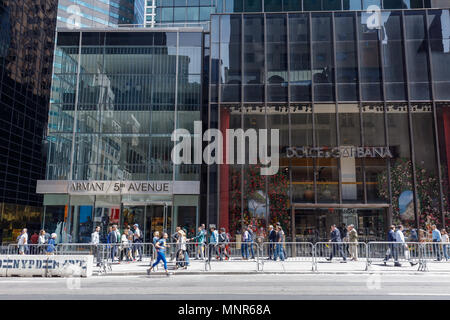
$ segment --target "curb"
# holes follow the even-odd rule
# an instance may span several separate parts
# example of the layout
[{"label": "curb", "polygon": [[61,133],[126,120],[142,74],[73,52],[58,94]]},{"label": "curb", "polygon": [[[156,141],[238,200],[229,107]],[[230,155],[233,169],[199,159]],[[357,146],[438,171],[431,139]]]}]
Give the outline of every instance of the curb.
[{"label": "curb", "polygon": [[[235,272],[209,272],[211,271],[203,272],[198,271],[190,272],[183,271],[175,272],[172,271],[172,275],[258,275],[258,274],[262,275],[266,274],[281,275],[287,274],[292,275],[298,274],[299,275],[309,274],[314,275],[323,275],[327,274],[332,275],[351,275],[349,274],[365,275],[363,274],[370,275],[376,274],[383,275],[422,275],[438,273],[447,273],[447,271],[434,271],[430,272],[414,271],[408,271],[398,272],[394,271],[390,272],[380,271],[382,272],[372,271],[326,271],[318,271],[314,272],[308,271],[289,271],[285,272],[267,271],[249,271],[245,272],[241,271]],[[94,277],[113,276],[141,276],[143,275],[148,276],[146,272],[112,272],[104,274],[93,274]],[[161,276],[165,275],[165,272],[153,272],[149,277],[152,275]]]}]

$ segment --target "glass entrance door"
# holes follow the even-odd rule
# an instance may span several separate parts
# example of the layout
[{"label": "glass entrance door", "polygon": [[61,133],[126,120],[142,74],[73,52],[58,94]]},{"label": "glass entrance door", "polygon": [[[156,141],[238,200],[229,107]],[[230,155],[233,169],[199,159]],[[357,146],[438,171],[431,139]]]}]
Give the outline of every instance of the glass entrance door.
[{"label": "glass entrance door", "polygon": [[159,231],[160,235],[164,232],[168,233],[170,238],[170,232],[172,223],[172,206],[167,203],[154,203],[156,204],[146,205],[146,218],[145,225],[146,223],[145,234],[145,238],[147,242],[152,242],[154,232]]},{"label": "glass entrance door", "polygon": [[319,241],[328,241],[330,237],[330,227],[334,224],[341,230],[344,225],[346,226],[353,224],[358,232],[359,237],[359,241],[379,241],[384,239],[387,226],[387,209],[383,208],[366,209],[346,208],[323,208],[311,209],[295,208],[295,235],[296,241],[316,242]]}]

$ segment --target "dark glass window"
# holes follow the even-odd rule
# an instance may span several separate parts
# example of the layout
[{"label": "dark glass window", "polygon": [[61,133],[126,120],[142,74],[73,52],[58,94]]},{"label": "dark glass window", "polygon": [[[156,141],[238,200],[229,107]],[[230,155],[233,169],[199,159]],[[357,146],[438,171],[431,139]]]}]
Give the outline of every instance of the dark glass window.
[{"label": "dark glass window", "polygon": [[306,11],[320,11],[321,9],[321,1],[319,0],[303,0],[303,10]]},{"label": "dark glass window", "polygon": [[238,15],[234,15],[230,17],[229,15],[224,15],[222,16],[221,17],[220,24],[221,28],[220,33],[221,31],[221,42],[227,42],[240,43],[241,41],[241,17]]},{"label": "dark glass window", "polygon": [[225,5],[225,13],[236,13],[243,12],[243,0],[226,0]]},{"label": "dark glass window", "polygon": [[341,10],[341,0],[322,0],[322,9],[325,10]]},{"label": "dark glass window", "polygon": [[283,2],[279,0],[264,0],[264,11],[267,12],[278,12],[283,11]]},{"label": "dark glass window", "polygon": [[245,15],[244,18],[244,42],[247,43],[251,43],[253,42],[260,43],[264,42],[264,21],[263,16],[259,15]]},{"label": "dark glass window", "polygon": [[410,8],[410,0],[383,0],[383,3],[384,9],[406,9]]},{"label": "dark glass window", "polygon": [[266,33],[267,31],[266,40],[268,42],[281,42],[285,43],[286,41],[286,35],[287,31],[286,24],[286,15],[268,15],[266,19]]},{"label": "dark glass window", "polygon": [[283,0],[283,11],[301,11],[302,9],[302,5],[301,0]]},{"label": "dark glass window", "polygon": [[405,12],[405,33],[406,39],[414,39],[423,40],[426,38],[425,33],[425,12],[421,11],[415,11],[411,12]]},{"label": "dark glass window", "polygon": [[313,14],[312,17],[312,40],[315,41],[331,41],[332,39],[332,32],[331,15],[329,14]]},{"label": "dark glass window", "polygon": [[290,35],[289,33],[290,42],[308,42],[310,33],[309,30],[309,22],[308,15],[304,14],[289,14],[289,29]]},{"label": "dark glass window", "polygon": [[262,84],[264,79],[264,48],[263,44],[244,44],[244,84]]},{"label": "dark glass window", "polygon": [[336,42],[336,71],[337,77],[336,82],[343,83],[353,83],[357,81],[358,77],[357,58],[356,47],[354,42]]},{"label": "dark glass window", "polygon": [[361,0],[343,0],[343,9],[346,10],[361,10],[362,6],[361,5]]},{"label": "dark glass window", "polygon": [[336,41],[355,41],[355,21],[354,14],[342,13],[336,13],[335,16],[335,27]]},{"label": "dark glass window", "polygon": [[244,2],[244,12],[262,12],[262,0],[243,0]]},{"label": "dark glass window", "polygon": [[381,68],[379,56],[379,42],[375,41],[360,41],[359,44],[360,64],[360,68],[361,82],[381,82]]}]

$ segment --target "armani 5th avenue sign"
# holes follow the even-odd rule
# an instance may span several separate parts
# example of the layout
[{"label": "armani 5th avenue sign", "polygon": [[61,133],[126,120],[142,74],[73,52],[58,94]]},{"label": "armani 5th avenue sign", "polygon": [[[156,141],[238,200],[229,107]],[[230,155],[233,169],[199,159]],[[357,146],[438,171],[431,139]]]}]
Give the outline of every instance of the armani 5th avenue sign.
[{"label": "armani 5th avenue sign", "polygon": [[119,194],[171,194],[173,187],[172,182],[142,181],[70,181],[68,191],[69,194],[89,195],[102,194],[110,195]]}]

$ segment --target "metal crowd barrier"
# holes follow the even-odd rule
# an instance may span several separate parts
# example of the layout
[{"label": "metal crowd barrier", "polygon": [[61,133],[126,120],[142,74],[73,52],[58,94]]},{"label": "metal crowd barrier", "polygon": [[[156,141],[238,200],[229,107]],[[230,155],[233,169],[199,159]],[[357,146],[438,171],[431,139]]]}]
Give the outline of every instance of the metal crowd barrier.
[{"label": "metal crowd barrier", "polygon": [[423,267],[427,272],[429,263],[444,263],[450,260],[450,243],[436,242],[427,242],[425,243],[421,243],[423,249],[422,252],[422,257]]},{"label": "metal crowd barrier", "polygon": [[365,270],[363,271],[368,271],[368,248],[366,243],[362,242],[317,242],[314,246],[314,271],[317,271],[318,263],[332,262],[333,260],[348,263],[363,262]]},{"label": "metal crowd barrier", "polygon": [[256,264],[256,270],[259,271],[260,267],[260,254],[261,250],[258,244],[254,242],[226,242],[228,243],[207,244],[207,251],[205,257],[205,271],[211,270],[211,262],[251,262],[253,259]]},{"label": "metal crowd barrier", "polygon": [[369,242],[368,245],[369,250],[368,263],[369,268],[375,262],[382,263],[386,265],[392,260],[394,264],[397,262],[401,265],[403,263],[408,263],[412,266],[418,265],[418,271],[424,271],[423,258],[422,260],[423,252],[423,244],[416,242],[407,242],[403,243],[395,242]]},{"label": "metal crowd barrier", "polygon": [[[47,252],[48,244],[25,244],[27,245],[23,245],[24,253],[26,255],[30,255],[47,254]],[[20,246],[17,244],[9,244],[7,247],[5,254],[12,255],[14,255],[19,254]],[[53,253],[54,254],[58,254],[58,247],[59,246],[55,245],[55,249]]]},{"label": "metal crowd barrier", "polygon": [[[265,264],[272,264],[276,263],[278,259],[283,262],[310,262],[314,272],[315,259],[314,250],[314,245],[309,242],[285,242],[281,243],[271,242],[265,242],[260,246],[261,250],[260,254],[261,264],[260,262],[262,272]],[[285,270],[284,264],[282,264],[283,269]]]},{"label": "metal crowd barrier", "polygon": [[[168,269],[174,269],[187,268],[191,264],[191,260],[200,260],[204,261],[206,258],[205,252],[202,257],[201,245],[195,242],[189,243],[189,242],[184,245],[178,243],[170,242],[166,242],[166,250],[165,254],[167,262]],[[156,260],[156,249],[154,246],[154,260]],[[161,263],[156,266],[156,270],[159,270],[162,263]]]}]

